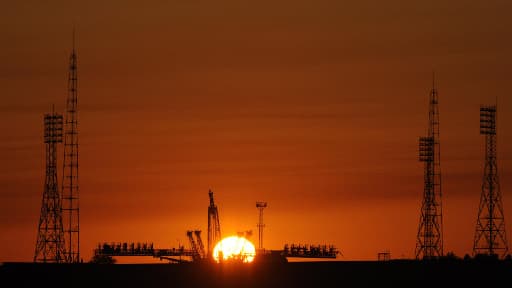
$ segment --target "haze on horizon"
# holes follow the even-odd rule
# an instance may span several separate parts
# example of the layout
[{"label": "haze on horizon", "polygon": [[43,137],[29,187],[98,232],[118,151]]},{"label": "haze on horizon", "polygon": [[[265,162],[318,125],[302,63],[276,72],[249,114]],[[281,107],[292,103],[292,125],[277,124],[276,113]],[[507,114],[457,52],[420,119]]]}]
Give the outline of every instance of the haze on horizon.
[{"label": "haze on horizon", "polygon": [[132,1],[8,1],[0,8],[0,112],[0,261],[32,261],[35,245],[44,180],[43,114],[54,104],[57,112],[63,111],[66,97],[67,71],[73,25],[77,30],[80,165],[81,255],[88,262],[98,241],[154,242],[155,247],[176,247],[187,242],[185,230],[207,230],[208,188],[214,190],[223,236],[251,229],[256,233],[257,213],[255,201],[267,201],[270,205],[265,211],[265,248],[281,250],[285,243],[335,244],[345,260],[376,259],[377,253],[389,249],[392,258],[413,258],[423,189],[423,164],[417,160],[418,137],[427,133],[428,97],[434,70],[440,99],[441,166],[443,181],[444,250],[461,256],[471,252],[483,173],[484,139],[479,134],[479,105],[492,104],[498,96],[498,161],[508,237],[512,237],[512,90],[511,86],[512,48],[512,3],[503,0],[475,1],[357,1],[233,1],[147,1],[142,5]]}]

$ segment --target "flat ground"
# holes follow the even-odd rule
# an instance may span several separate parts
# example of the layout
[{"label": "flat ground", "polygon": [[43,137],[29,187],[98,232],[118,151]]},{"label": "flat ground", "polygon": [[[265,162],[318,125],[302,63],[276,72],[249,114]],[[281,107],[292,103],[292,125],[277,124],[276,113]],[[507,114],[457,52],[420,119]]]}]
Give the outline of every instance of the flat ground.
[{"label": "flat ground", "polygon": [[45,264],[23,263],[3,263],[0,267],[0,287],[492,287],[509,287],[512,274],[512,261],[493,261],[451,260],[427,262],[402,260],[385,262],[365,261],[269,263],[237,264],[190,263],[180,264]]}]

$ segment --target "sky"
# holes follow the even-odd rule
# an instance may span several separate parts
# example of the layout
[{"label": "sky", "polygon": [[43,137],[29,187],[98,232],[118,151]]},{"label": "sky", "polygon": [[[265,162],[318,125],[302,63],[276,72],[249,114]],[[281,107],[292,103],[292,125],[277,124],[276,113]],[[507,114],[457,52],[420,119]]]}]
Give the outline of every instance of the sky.
[{"label": "sky", "polygon": [[376,260],[378,252],[389,251],[392,258],[413,258],[423,193],[423,163],[418,162],[418,137],[427,134],[428,100],[434,70],[439,94],[444,250],[458,255],[471,254],[483,174],[484,138],[479,133],[479,105],[495,103],[498,98],[498,163],[507,234],[512,238],[512,89],[511,85],[512,49],[512,2],[504,0],[468,1],[273,0],[245,1],[225,0],[113,1],[3,1],[0,5],[0,176],[0,261],[33,261],[45,174],[42,116],[54,105],[57,112],[64,112],[69,57],[72,47],[72,31],[75,26],[78,65],[81,257],[88,262],[98,242],[153,242],[155,247],[167,248],[187,245],[186,230],[201,229],[206,240],[208,192],[212,188],[219,211],[222,236],[253,229],[253,242],[257,242],[258,212],[254,202],[266,200],[264,246],[268,249],[282,249],[285,243],[312,244],[334,244],[341,252],[341,260]]}]

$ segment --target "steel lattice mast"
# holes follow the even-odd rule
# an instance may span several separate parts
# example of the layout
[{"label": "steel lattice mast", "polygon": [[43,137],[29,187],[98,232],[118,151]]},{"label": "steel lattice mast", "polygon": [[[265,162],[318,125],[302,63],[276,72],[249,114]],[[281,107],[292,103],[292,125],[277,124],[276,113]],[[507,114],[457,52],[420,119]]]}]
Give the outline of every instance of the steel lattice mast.
[{"label": "steel lattice mast", "polygon": [[483,255],[504,257],[508,252],[508,244],[506,234],[503,208],[502,203],[502,196],[500,190],[497,162],[496,141],[496,118],[497,106],[482,106],[480,109],[480,134],[485,135],[485,162],[482,189],[474,239],[473,254],[476,255],[483,254]]},{"label": "steel lattice mast", "polygon": [[442,216],[442,204],[441,181],[440,158],[439,121],[438,94],[434,84],[430,92],[429,109],[429,127],[427,137],[419,137],[419,160],[424,162],[424,190],[423,199],[415,252],[416,259],[430,259],[443,256],[443,239]]},{"label": "steel lattice mast", "polygon": [[63,173],[62,189],[64,230],[66,242],[66,262],[71,263],[76,263],[80,261],[79,238],[79,196],[78,173],[78,142],[77,85],[77,59],[74,42],[74,31],[73,33],[73,49],[70,57],[68,83],[68,93],[66,105],[64,132],[64,150]]},{"label": "steel lattice mast", "polygon": [[265,226],[263,220],[263,211],[267,206],[267,202],[256,202],[256,208],[258,208],[259,212],[259,221],[257,225],[258,229],[258,242],[259,240],[258,247],[259,249],[263,249],[263,229]]},{"label": "steel lattice mast", "polygon": [[59,263],[64,261],[64,237],[62,217],[62,208],[58,185],[57,170],[57,144],[62,142],[63,116],[57,113],[44,114],[44,143],[46,143],[46,176],[38,229],[38,233],[34,257],[34,262],[45,262]]}]

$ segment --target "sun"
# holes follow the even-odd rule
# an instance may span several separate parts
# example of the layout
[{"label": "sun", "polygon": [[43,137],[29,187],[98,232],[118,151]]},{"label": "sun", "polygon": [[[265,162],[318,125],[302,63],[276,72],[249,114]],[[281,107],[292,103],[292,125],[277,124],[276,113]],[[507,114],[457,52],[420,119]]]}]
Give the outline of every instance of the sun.
[{"label": "sun", "polygon": [[240,261],[245,263],[249,263],[253,261],[255,256],[255,248],[253,244],[245,238],[236,236],[231,236],[223,239],[214,247],[213,253],[213,257],[216,262],[227,261]]}]

